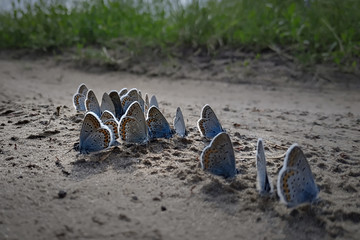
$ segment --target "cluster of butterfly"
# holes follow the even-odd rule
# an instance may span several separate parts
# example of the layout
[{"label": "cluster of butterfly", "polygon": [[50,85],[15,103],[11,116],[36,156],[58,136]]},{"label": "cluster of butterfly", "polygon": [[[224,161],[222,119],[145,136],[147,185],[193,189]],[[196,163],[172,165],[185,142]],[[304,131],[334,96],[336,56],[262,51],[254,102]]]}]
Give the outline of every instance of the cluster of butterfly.
[{"label": "cluster of butterfly", "polygon": [[[116,139],[120,137],[123,142],[143,144],[154,138],[170,138],[175,132],[181,137],[186,137],[187,133],[181,109],[177,108],[174,124],[175,131],[171,129],[169,124],[159,109],[156,97],[152,96],[149,103],[147,93],[144,101],[141,92],[134,88],[130,90],[124,89],[118,92],[114,90],[103,94],[101,106],[99,104],[93,91],[89,89],[82,83],[73,98],[74,107],[78,111],[86,112],[82,125],[80,136],[79,149],[82,154],[102,150],[117,144]],[[196,124],[202,136],[211,140],[210,144],[205,147],[200,157],[200,162],[202,169],[216,175],[226,178],[234,178],[238,173],[235,164],[235,156],[232,144],[229,136],[222,127],[216,115],[209,105],[205,105],[202,109],[200,118]],[[297,144],[293,144],[287,151],[283,167],[279,172],[277,184],[277,192],[281,201],[291,207],[306,202],[311,202],[316,199],[319,191],[308,163],[303,152]],[[266,161],[262,138],[257,143],[256,165],[257,169],[257,187],[261,195],[273,193],[273,187],[266,170]]]},{"label": "cluster of butterfly", "polygon": [[[300,148],[297,144],[293,144],[287,151],[282,169],[280,170],[277,181],[277,192],[280,198],[280,201],[291,207],[307,202],[313,202],[318,196],[319,190],[316,184],[306,157]],[[200,157],[200,161],[202,169],[216,175],[222,176],[226,178],[234,178],[238,172],[235,165],[235,157],[233,147],[229,136],[222,127],[214,112],[209,105],[205,105],[202,110],[200,119],[198,120],[197,125],[201,135],[212,140],[208,146],[204,149]],[[261,195],[273,193],[273,188],[266,169],[266,161],[263,143],[262,139],[258,139],[257,146],[256,160],[257,172],[257,188]]]},{"label": "cluster of butterfly", "polygon": [[150,102],[147,93],[145,96],[145,100],[143,100],[141,92],[134,88],[129,90],[125,88],[119,91],[113,90],[108,93],[105,92],[102,97],[102,101],[100,105],[93,91],[88,89],[85,84],[81,84],[73,97],[73,103],[76,110],[82,112],[86,112],[80,133],[79,149],[81,153],[86,153],[99,151],[118,144],[117,140],[118,138],[127,143],[134,143],[143,144],[152,139],[159,138],[171,138],[175,132],[181,137],[185,137],[187,134],[181,109],[177,107],[176,115],[174,119],[174,131],[169,124],[159,109],[157,100],[155,96],[151,97]]}]

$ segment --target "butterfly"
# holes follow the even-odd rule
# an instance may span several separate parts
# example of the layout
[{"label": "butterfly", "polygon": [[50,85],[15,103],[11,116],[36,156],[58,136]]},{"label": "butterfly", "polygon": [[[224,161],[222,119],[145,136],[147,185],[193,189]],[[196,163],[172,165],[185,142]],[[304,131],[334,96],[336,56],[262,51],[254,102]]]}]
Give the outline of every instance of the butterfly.
[{"label": "butterfly", "polygon": [[200,157],[200,161],[202,169],[216,175],[221,176],[225,178],[231,178],[235,177],[238,172],[235,166],[235,157],[233,147],[229,136],[226,132],[221,132],[213,138],[209,145],[205,147]]},{"label": "butterfly", "polygon": [[89,111],[93,112],[99,117],[101,116],[102,112],[104,112],[106,110],[111,111],[109,112],[115,113],[115,108],[110,97],[107,93],[104,93],[102,97],[102,101],[101,106],[100,106],[95,94],[93,91],[94,90],[89,90],[85,101],[86,110]]},{"label": "butterfly", "polygon": [[120,98],[118,92],[115,90],[113,90],[109,92],[109,96],[113,103],[115,111],[115,118],[119,120],[124,113],[122,108]]},{"label": "butterfly", "polygon": [[99,104],[99,103],[93,90],[89,90],[87,93],[87,96],[85,101],[86,111],[90,111],[94,113],[99,117],[101,116],[101,110]]},{"label": "butterfly", "polygon": [[139,101],[139,97],[138,90],[136,88],[132,88],[134,89],[129,90],[125,95],[121,96],[120,101],[121,101],[121,105],[124,111],[126,112],[126,111],[131,104],[136,101]]},{"label": "butterfly", "polygon": [[198,128],[202,136],[206,137],[207,138],[212,138],[214,137],[221,132],[225,132],[224,131],[214,112],[209,105],[205,105],[202,109],[201,114],[201,116],[197,123]]},{"label": "butterfly", "polygon": [[139,103],[136,101],[131,104],[128,108],[125,114],[121,117],[119,125],[119,130],[118,128],[119,135],[122,141],[130,143],[141,143],[139,144],[147,143],[149,139],[148,136],[148,128],[146,124],[144,114],[141,108]]},{"label": "butterfly", "polygon": [[86,153],[99,151],[107,148],[111,146],[114,141],[114,137],[110,129],[106,125],[102,124],[100,119],[92,112],[87,112],[83,121],[80,133],[80,138],[79,147],[80,153]]},{"label": "butterfly", "polygon": [[119,138],[118,129],[118,122],[115,117],[110,111],[106,110],[102,113],[100,119],[102,122],[104,124],[109,127],[115,139],[117,139]]},{"label": "butterfly", "polygon": [[302,150],[297,144],[293,144],[287,151],[284,162],[283,166],[279,173],[277,183],[277,192],[280,198],[280,201],[284,203],[289,207],[294,207],[300,204],[307,202],[312,202],[318,197],[319,190],[315,182],[314,178],[307,160]]},{"label": "butterfly", "polygon": [[118,94],[119,94],[119,97],[123,96],[128,92],[127,88],[124,88],[120,90]]},{"label": "butterfly", "polygon": [[150,108],[152,106],[157,106],[155,107],[159,108],[157,99],[155,95],[153,95],[150,100],[149,107]]},{"label": "butterfly", "polygon": [[77,91],[73,96],[73,103],[74,107],[76,110],[77,111],[83,112],[86,111],[85,102],[86,97],[88,90],[88,89],[83,82],[82,84],[80,84]]},{"label": "butterfly", "polygon": [[265,194],[270,193],[274,190],[273,189],[270,179],[267,173],[266,166],[266,161],[263,143],[263,141],[260,137],[257,142],[256,162],[257,172],[257,188],[260,194]]},{"label": "butterfly", "polygon": [[171,138],[173,133],[168,122],[160,111],[156,106],[151,106],[148,112],[146,121],[148,128],[149,126],[150,134],[150,138],[154,139],[155,138]]},{"label": "butterfly", "polygon": [[188,135],[187,134],[187,133],[183,116],[182,112],[179,106],[176,111],[176,115],[173,121],[173,123],[175,130],[176,133],[183,138]]},{"label": "butterfly", "polygon": [[115,114],[115,107],[113,102],[108,93],[104,92],[106,93],[103,93],[102,100],[100,108],[102,114],[105,110],[111,111],[110,112],[114,114]]}]

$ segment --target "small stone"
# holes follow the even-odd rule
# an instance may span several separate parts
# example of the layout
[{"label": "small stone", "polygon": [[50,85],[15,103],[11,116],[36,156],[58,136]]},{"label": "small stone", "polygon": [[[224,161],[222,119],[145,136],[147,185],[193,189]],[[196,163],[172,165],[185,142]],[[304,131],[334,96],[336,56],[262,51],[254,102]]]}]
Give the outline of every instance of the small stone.
[{"label": "small stone", "polygon": [[66,191],[62,190],[61,189],[58,193],[58,198],[61,199],[66,197],[67,193]]},{"label": "small stone", "polygon": [[131,222],[131,219],[124,214],[120,214],[119,216],[119,220],[126,221],[127,222]]},{"label": "small stone", "polygon": [[132,199],[133,201],[137,201],[138,199],[138,197],[137,196],[133,196]]},{"label": "small stone", "polygon": [[168,209],[164,206],[161,206],[161,211],[166,211]]}]

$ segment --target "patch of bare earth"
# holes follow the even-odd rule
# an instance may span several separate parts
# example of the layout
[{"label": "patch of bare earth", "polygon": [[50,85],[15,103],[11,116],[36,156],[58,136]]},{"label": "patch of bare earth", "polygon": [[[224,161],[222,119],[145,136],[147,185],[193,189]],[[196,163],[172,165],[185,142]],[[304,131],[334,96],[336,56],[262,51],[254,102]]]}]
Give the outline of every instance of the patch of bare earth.
[{"label": "patch of bare earth", "polygon": [[[84,71],[48,58],[15,60],[3,58],[0,62],[0,239],[236,239],[327,239],[338,238],[355,239],[359,236],[360,208],[359,195],[360,162],[360,97],[358,85],[351,74],[340,75],[343,79],[336,79],[336,72],[327,80],[325,71],[308,79],[306,73],[270,60],[239,67],[226,58],[206,63],[202,69],[201,61],[183,65],[177,62],[181,69],[167,77],[154,66],[140,75],[131,73],[108,71]],[[72,105],[72,96],[82,81],[99,96],[107,90],[136,87],[144,93],[155,94],[166,118],[171,124],[178,105],[182,109],[190,135],[185,139],[175,137],[168,140],[155,140],[144,146],[122,144],[100,153],[87,156],[80,155],[72,148],[79,140],[79,133],[83,115],[76,113]],[[268,162],[268,171],[274,185],[283,162],[283,154],[292,143],[297,142],[305,152],[320,189],[319,200],[316,204],[289,209],[280,203],[276,196],[260,197],[256,190],[255,145],[258,137],[263,138]],[[235,181],[230,182],[203,172],[199,166],[199,157],[203,149],[209,142],[201,138],[196,126],[203,104],[210,104],[233,141],[237,166],[240,172]]]}]

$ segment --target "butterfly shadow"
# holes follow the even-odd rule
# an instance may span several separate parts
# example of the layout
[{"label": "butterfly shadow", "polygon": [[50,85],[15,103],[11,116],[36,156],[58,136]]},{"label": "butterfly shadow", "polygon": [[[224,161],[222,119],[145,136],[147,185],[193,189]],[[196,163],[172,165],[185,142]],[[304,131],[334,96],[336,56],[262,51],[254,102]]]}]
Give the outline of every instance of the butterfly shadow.
[{"label": "butterfly shadow", "polygon": [[235,179],[224,179],[220,177],[214,176],[209,176],[209,182],[204,184],[199,191],[202,193],[202,197],[204,201],[211,202],[221,209],[225,212],[232,215],[236,212],[235,210],[238,206],[240,202],[239,193],[249,187],[248,186]]},{"label": "butterfly shadow", "polygon": [[97,153],[87,154],[78,155],[78,159],[72,163],[72,167],[70,176],[77,180],[82,180],[92,176],[106,172],[110,168],[118,172],[132,172],[136,170],[135,164],[139,162],[137,154],[133,154],[134,150],[125,149],[123,150],[118,147],[114,147],[108,150],[102,151]]},{"label": "butterfly shadow", "polygon": [[328,233],[326,229],[326,222],[322,213],[323,211],[322,207],[320,202],[311,204],[308,203],[299,205],[295,208],[288,208],[283,205],[276,206],[274,210],[279,214],[281,218],[285,223],[283,226],[283,232],[287,239],[329,239]]}]

